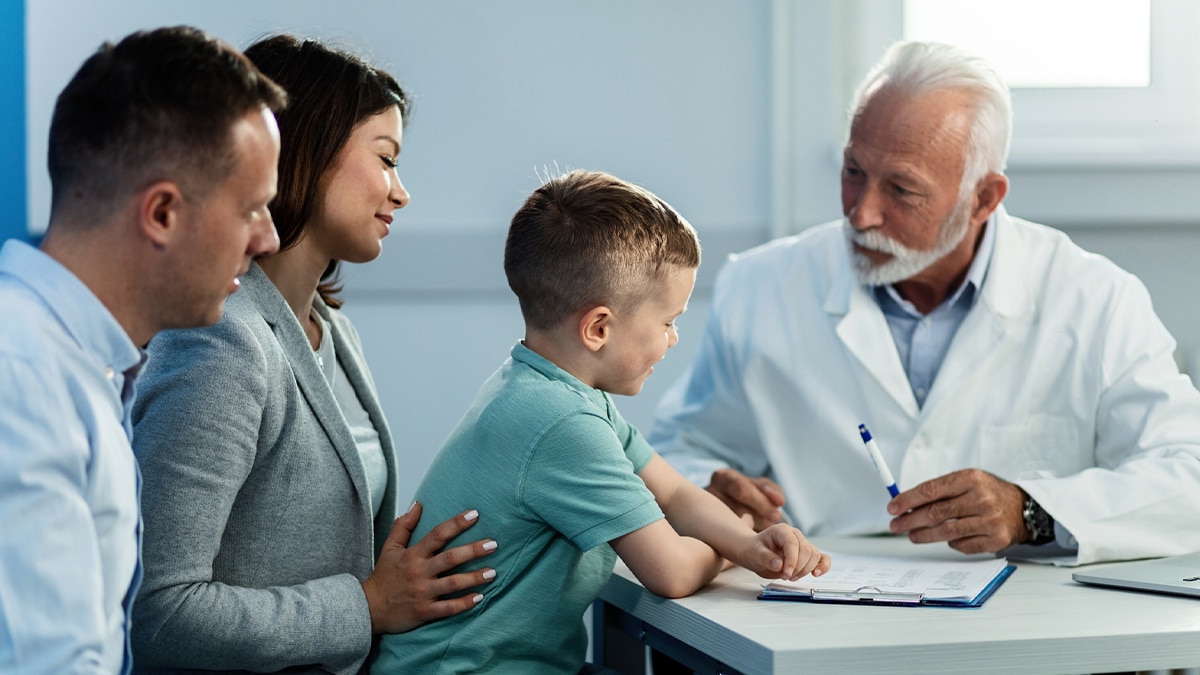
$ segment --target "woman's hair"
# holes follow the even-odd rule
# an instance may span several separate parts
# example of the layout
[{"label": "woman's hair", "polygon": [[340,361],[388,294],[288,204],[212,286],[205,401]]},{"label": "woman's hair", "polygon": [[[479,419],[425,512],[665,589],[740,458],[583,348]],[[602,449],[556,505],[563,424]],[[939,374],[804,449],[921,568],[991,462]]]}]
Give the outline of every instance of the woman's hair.
[{"label": "woman's hair", "polygon": [[932,42],[910,42],[893,43],[880,62],[868,73],[856,94],[850,109],[850,117],[858,114],[872,96],[882,90],[898,91],[909,96],[940,90],[958,90],[968,94],[973,115],[960,191],[969,189],[990,172],[1002,173],[1006,167],[1012,132],[1012,111],[1010,91],[998,74],[986,61],[954,46]]},{"label": "woman's hair", "polygon": [[[409,119],[410,99],[392,76],[348,52],[331,48],[317,41],[284,34],[262,39],[243,52],[261,71],[286,90],[289,106],[278,116],[281,138],[278,191],[269,206],[280,240],[280,251],[293,247],[302,237],[320,203],[322,180],[357,125],[392,106],[398,106],[404,123]],[[322,276],[318,291],[325,302],[335,308],[342,304],[334,295],[340,291],[336,281],[339,260],[333,260]]]}]

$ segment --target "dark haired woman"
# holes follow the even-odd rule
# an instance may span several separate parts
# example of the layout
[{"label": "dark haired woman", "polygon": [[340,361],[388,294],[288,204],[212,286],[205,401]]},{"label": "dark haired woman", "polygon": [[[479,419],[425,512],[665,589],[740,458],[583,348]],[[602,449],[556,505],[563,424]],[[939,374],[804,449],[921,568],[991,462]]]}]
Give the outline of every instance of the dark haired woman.
[{"label": "dark haired woman", "polygon": [[440,577],[457,564],[489,553],[495,542],[479,542],[441,552],[445,542],[474,523],[478,513],[465,511],[408,548],[408,538],[420,515],[419,504],[397,519],[395,452],[356,331],[340,310],[333,281],[339,261],[366,262],[378,257],[396,211],[410,200],[395,170],[409,102],[392,76],[343,51],[282,34],[255,43],[244,53],[288,93],[288,106],[278,117],[282,142],[278,192],[269,207],[280,236],[280,251],[252,265],[220,322],[208,328],[162,333],[153,341],[134,413],[134,447],[143,473],[144,577],[134,609],[133,640],[135,668],[277,671],[291,668],[351,673],[362,668],[377,634],[406,631],[428,620],[465,611],[482,597],[474,593],[443,601],[444,595],[487,582],[490,570]]}]

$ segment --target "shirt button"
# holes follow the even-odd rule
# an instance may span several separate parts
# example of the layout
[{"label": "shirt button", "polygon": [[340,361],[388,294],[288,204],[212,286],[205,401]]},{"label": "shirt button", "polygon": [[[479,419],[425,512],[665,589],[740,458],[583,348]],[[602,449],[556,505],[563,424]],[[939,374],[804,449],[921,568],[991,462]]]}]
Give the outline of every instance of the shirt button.
[{"label": "shirt button", "polygon": [[919,387],[916,392],[918,398],[923,398],[926,396],[927,390],[923,387]]},{"label": "shirt button", "polygon": [[108,380],[113,380],[115,376],[115,370],[110,366],[105,368],[105,375]]}]

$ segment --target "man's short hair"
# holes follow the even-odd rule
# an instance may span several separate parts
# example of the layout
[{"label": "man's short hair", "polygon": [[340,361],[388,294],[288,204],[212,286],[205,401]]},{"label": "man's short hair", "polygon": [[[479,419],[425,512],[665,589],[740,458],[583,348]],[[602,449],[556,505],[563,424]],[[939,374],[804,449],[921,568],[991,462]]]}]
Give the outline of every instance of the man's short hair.
[{"label": "man's short hair", "polygon": [[527,325],[540,329],[552,329],[581,310],[603,305],[619,311],[632,311],[654,291],[652,283],[672,268],[696,269],[700,263],[700,244],[695,230],[671,206],[645,189],[605,173],[590,171],[574,171],[547,181],[531,195],[513,217],[506,242],[504,267],[510,287],[517,296]]},{"label": "man's short hair", "polygon": [[1002,173],[1005,169],[1012,135],[1012,108],[1010,90],[996,71],[983,59],[954,46],[933,42],[906,41],[893,44],[881,60],[866,76],[856,93],[849,112],[852,120],[874,94],[882,90],[896,91],[909,96],[918,96],[931,91],[954,90],[966,93],[970,101],[972,117],[963,175],[962,189],[969,189],[990,172]]},{"label": "man's short hair", "polygon": [[281,88],[264,76],[235,48],[195,28],[180,26],[133,33],[115,45],[105,42],[83,64],[57,99],[50,127],[48,165],[52,188],[51,214],[70,212],[100,214],[116,206],[119,200],[163,179],[174,182],[191,197],[201,199],[233,171],[236,163],[231,132],[235,121],[264,107],[274,112],[282,110],[287,97]]}]

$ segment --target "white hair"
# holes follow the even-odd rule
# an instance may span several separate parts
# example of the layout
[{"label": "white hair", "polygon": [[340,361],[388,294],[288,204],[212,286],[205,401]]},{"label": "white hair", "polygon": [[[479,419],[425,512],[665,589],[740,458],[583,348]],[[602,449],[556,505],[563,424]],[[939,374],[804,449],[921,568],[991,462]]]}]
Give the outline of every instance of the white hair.
[{"label": "white hair", "polygon": [[1002,173],[1006,167],[1012,132],[1012,109],[1010,92],[1006,84],[986,61],[955,46],[932,42],[903,41],[892,44],[881,60],[866,76],[856,92],[849,112],[851,123],[873,95],[884,89],[897,91],[912,96],[939,90],[957,90],[968,94],[973,114],[960,192],[969,190],[989,172]]}]

